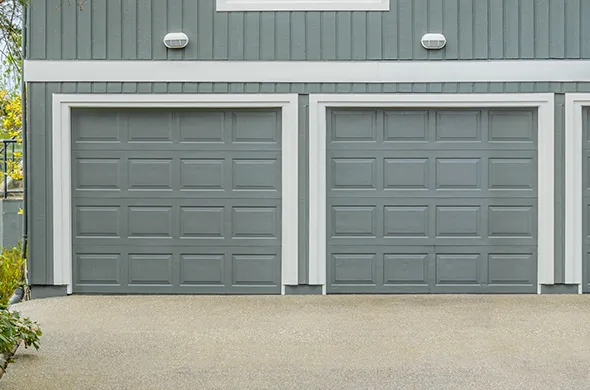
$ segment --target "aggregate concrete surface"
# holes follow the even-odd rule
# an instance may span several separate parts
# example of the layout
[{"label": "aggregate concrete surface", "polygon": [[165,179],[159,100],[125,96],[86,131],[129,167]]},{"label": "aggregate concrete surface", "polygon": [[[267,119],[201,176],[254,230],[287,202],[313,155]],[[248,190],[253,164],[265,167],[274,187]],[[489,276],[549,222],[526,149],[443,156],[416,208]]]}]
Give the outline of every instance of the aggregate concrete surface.
[{"label": "aggregate concrete surface", "polygon": [[0,384],[0,389],[66,390],[107,389],[501,389],[590,389],[590,297],[574,295],[514,296],[469,295],[461,296],[297,296],[273,297],[237,296],[74,296],[30,301],[15,306],[19,311],[40,323],[44,331],[40,352],[21,347]]}]

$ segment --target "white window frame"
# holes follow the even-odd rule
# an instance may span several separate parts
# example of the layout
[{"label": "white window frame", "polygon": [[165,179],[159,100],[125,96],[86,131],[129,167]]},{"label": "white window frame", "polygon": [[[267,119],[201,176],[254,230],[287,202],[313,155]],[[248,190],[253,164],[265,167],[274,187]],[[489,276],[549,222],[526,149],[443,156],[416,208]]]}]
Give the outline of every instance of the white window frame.
[{"label": "white window frame", "polygon": [[579,284],[578,292],[582,294],[583,284],[583,248],[584,244],[583,231],[583,215],[584,211],[583,204],[583,115],[583,107],[590,107],[590,93],[567,93],[565,97],[565,244],[565,284]]},{"label": "white window frame", "polygon": [[139,95],[90,94],[54,94],[52,110],[52,166],[53,178],[52,182],[53,206],[53,285],[67,286],[67,293],[71,295],[73,286],[72,214],[71,167],[71,108],[144,108],[148,107],[171,108],[282,108],[282,208],[281,291],[285,294],[285,285],[298,285],[298,279],[298,98],[297,94],[247,94],[195,95],[191,94]]},{"label": "white window frame", "polygon": [[327,210],[326,167],[326,139],[327,133],[326,110],[332,107],[403,107],[460,108],[481,107],[530,107],[538,109],[538,238],[537,257],[538,264],[537,293],[541,293],[541,284],[554,284],[554,108],[554,96],[551,92],[538,94],[310,94],[309,109],[309,126],[310,142],[309,157],[310,175],[309,194],[310,220],[309,233],[309,284],[322,286],[323,293],[326,293],[327,281],[326,260],[327,237],[326,214]]},{"label": "white window frame", "polygon": [[217,11],[388,11],[390,6],[390,0],[216,0]]}]

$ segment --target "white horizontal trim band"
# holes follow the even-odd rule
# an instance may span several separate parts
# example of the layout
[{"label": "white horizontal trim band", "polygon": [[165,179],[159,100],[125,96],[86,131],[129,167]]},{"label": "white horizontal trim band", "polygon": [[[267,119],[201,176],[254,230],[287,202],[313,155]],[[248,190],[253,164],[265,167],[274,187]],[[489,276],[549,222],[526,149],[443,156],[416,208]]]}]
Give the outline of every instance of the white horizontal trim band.
[{"label": "white horizontal trim band", "polygon": [[24,66],[24,76],[26,82],[186,82],[325,83],[415,83],[472,82],[590,82],[590,60],[566,60],[428,61],[323,61],[319,62],[303,61],[117,61],[104,60],[74,61],[26,60]]}]

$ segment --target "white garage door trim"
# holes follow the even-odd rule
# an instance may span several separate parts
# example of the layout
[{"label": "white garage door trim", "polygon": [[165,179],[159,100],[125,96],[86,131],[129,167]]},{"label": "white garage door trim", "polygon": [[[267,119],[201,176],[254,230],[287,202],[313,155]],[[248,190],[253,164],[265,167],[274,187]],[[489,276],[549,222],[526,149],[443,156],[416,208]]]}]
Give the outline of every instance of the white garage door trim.
[{"label": "white garage door trim", "polygon": [[475,107],[531,107],[538,108],[538,178],[543,180],[538,180],[538,283],[537,290],[540,294],[541,284],[554,284],[554,94],[311,94],[309,105],[310,135],[309,164],[310,168],[310,182],[309,193],[310,205],[309,256],[309,283],[313,285],[322,285],[324,295],[327,287],[326,262],[326,134],[327,130],[326,111],[329,107],[458,107],[466,108]]},{"label": "white garage door trim", "polygon": [[282,261],[282,291],[284,295],[285,285],[298,285],[298,104],[297,94],[201,95],[159,95],[53,94],[52,150],[53,176],[52,180],[53,208],[53,285],[66,285],[68,294],[72,293],[73,280],[72,267],[73,258],[72,254],[71,169],[71,109],[79,107],[126,108],[144,108],[148,107],[169,108],[273,108],[277,107],[282,109]]},{"label": "white garage door trim", "polygon": [[573,94],[566,94],[565,111],[565,284],[579,284],[579,293],[582,293],[583,273],[583,156],[583,124],[582,111],[584,107],[590,106],[590,94]]}]

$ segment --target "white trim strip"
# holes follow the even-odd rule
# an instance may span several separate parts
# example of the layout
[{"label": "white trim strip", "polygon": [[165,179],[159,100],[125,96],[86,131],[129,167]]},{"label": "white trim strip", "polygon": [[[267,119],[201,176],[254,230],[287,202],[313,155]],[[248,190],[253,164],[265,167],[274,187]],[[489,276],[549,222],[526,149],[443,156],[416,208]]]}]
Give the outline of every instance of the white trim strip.
[{"label": "white trim strip", "polygon": [[390,0],[217,0],[216,7],[217,11],[385,11],[389,10]]},{"label": "white trim strip", "polygon": [[310,114],[310,157],[309,166],[316,168],[310,170],[310,186],[309,190],[310,212],[309,253],[309,284],[323,285],[324,293],[327,285],[326,270],[326,161],[326,110],[330,107],[534,107],[538,108],[538,252],[538,293],[542,284],[554,284],[554,98],[553,94],[325,94],[311,94],[309,106]]},{"label": "white trim strip", "polygon": [[103,60],[75,61],[26,60],[24,66],[24,77],[27,82],[259,82],[296,83],[407,83],[418,82],[422,83],[465,82],[590,82],[590,60],[545,60],[449,61],[264,61],[107,61]]},{"label": "white trim strip", "polygon": [[583,163],[583,108],[590,106],[590,94],[566,94],[565,111],[565,284],[580,284],[579,292],[582,293],[583,283],[583,248],[584,244],[583,235]]},{"label": "white trim strip", "polygon": [[284,285],[298,285],[298,191],[298,98],[296,94],[250,95],[172,95],[137,95],[79,94],[75,95],[53,94],[52,154],[53,172],[52,184],[53,202],[53,253],[54,285],[66,285],[68,293],[72,293],[73,282],[72,267],[73,258],[72,249],[71,168],[71,129],[70,116],[72,107],[107,107],[112,109],[135,107],[168,107],[172,108],[185,107],[239,108],[244,107],[278,107],[282,108],[282,239],[282,290],[284,294]]}]

